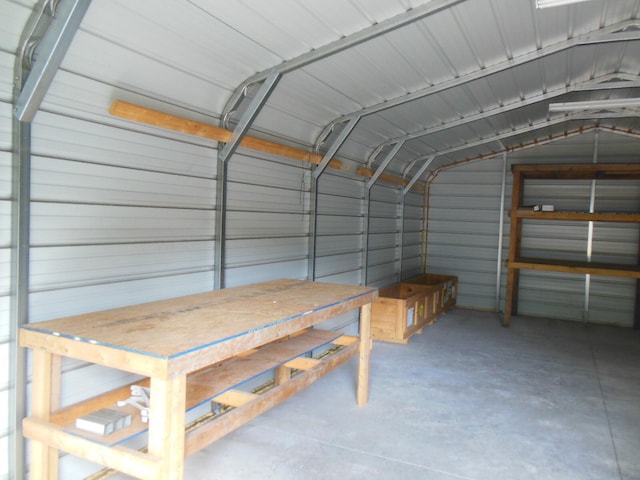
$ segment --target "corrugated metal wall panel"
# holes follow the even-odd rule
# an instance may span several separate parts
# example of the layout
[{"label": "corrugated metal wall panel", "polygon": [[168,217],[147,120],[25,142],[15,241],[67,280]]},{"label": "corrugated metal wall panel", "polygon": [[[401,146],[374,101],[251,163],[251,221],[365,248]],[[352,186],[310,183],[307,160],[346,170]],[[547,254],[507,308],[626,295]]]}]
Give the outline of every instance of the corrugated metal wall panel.
[{"label": "corrugated metal wall panel", "polygon": [[13,175],[12,168],[12,117],[13,73],[15,57],[11,52],[16,51],[21,28],[28,17],[30,12],[26,7],[4,3],[0,7],[0,15],[3,19],[0,26],[0,45],[4,51],[0,51],[0,413],[0,474],[0,478],[9,479],[9,439],[13,432],[14,419],[8,418],[11,413],[10,398],[14,397],[14,381],[11,377],[10,343],[11,339],[10,315],[11,293],[11,248],[12,208],[11,204]]},{"label": "corrugated metal wall panel", "polygon": [[400,244],[401,240],[402,214],[401,210],[402,194],[400,188],[377,184],[371,188],[370,195],[369,228],[369,241],[367,283],[374,286],[386,286],[398,282],[401,276]]},{"label": "corrugated metal wall panel", "polygon": [[352,177],[331,171],[325,171],[318,181],[318,197],[316,239],[316,280],[342,283],[360,284],[363,257],[364,207],[364,183],[362,179]]},{"label": "corrugated metal wall panel", "polygon": [[[492,310],[496,310],[496,279],[500,214],[499,210],[503,165],[502,158],[495,158],[466,164],[440,172],[430,186],[429,194],[427,252],[427,272],[459,276],[458,305],[462,306]],[[505,260],[507,249],[503,248],[503,256]]]},{"label": "corrugated metal wall panel", "polygon": [[229,160],[227,194],[227,240],[225,246],[225,286],[233,286],[285,277],[294,278],[307,278],[309,213],[308,204],[309,190],[308,183],[309,167],[301,163],[267,156],[261,157],[242,149]]},{"label": "corrugated metal wall panel", "polygon": [[[110,100],[106,85],[62,72],[52,87],[54,94],[36,115],[32,130],[32,184],[29,315],[32,322],[209,290],[213,287],[214,253],[216,151],[210,147],[215,143],[147,127],[133,126],[134,130],[123,129],[125,122],[109,117],[107,112]],[[62,405],[68,404],[135,379],[132,375],[75,362],[64,362]],[[65,478],[81,478],[80,462],[64,458],[63,469]],[[74,93],[61,82],[70,79],[79,87]],[[82,392],[77,388],[79,378],[82,386]]]},{"label": "corrugated metal wall panel", "polygon": [[[459,305],[496,310],[497,252],[501,158],[469,163],[440,172],[431,185],[428,227],[428,247],[427,270],[439,273],[458,273],[460,280]],[[633,280],[610,277],[592,276],[588,286],[584,275],[521,270],[518,314],[631,326],[633,322],[635,284]],[[565,259],[587,260],[588,222],[579,222],[524,220],[523,225],[522,256]],[[639,227],[634,224],[594,222],[592,260],[625,264],[637,264]],[[553,204],[557,210],[589,211],[591,180],[547,181],[528,180],[525,184],[524,204]],[[595,210],[637,212],[640,204],[640,182],[633,180],[619,182],[598,180],[595,189]],[[583,148],[581,157],[572,148],[573,156],[556,157],[553,152],[567,152],[562,141],[509,155],[510,163],[520,162],[527,163],[592,163],[594,151]],[[509,218],[505,215],[504,242],[502,255],[503,265],[508,255]],[[502,267],[499,310],[503,308],[506,270]],[[511,175],[508,174],[505,209],[510,210]],[[612,142],[611,134],[601,133],[599,139]],[[588,312],[585,312],[585,291],[589,291]],[[596,145],[592,132],[585,140]],[[625,149],[620,161],[630,161]],[[606,161],[616,162],[615,155],[608,155]],[[568,139],[570,145],[576,140]]]},{"label": "corrugated metal wall panel", "polygon": [[405,195],[404,202],[405,201],[403,219],[402,255],[401,278],[404,279],[417,275],[421,273],[422,259],[422,244],[424,221],[424,196],[420,193],[410,191]]}]

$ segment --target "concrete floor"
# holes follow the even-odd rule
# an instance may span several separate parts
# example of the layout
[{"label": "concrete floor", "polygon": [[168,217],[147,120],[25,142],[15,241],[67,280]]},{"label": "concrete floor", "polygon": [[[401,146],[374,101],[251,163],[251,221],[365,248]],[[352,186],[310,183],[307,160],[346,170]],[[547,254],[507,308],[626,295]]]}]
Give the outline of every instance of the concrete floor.
[{"label": "concrete floor", "polygon": [[516,317],[510,329],[501,328],[495,314],[455,309],[405,346],[376,342],[372,353],[370,400],[365,408],[356,407],[355,384],[357,365],[354,360],[257,419],[187,460],[184,478],[189,480],[234,479],[320,480],[335,479],[421,479],[438,480],[465,479],[625,480],[640,479],[640,332],[627,329]]}]

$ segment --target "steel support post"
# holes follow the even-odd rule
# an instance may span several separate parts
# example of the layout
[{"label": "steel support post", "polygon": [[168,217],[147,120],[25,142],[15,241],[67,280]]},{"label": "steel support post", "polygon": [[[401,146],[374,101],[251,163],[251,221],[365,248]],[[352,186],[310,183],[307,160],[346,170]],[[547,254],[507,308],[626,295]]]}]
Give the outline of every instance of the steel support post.
[{"label": "steel support post", "polygon": [[224,288],[224,259],[226,236],[227,190],[228,164],[230,159],[240,144],[262,108],[275,88],[281,77],[280,72],[272,71],[270,75],[266,78],[240,119],[229,140],[218,153],[216,178],[216,218],[214,268],[214,289]]},{"label": "steel support post", "polygon": [[369,235],[370,199],[370,191],[384,171],[385,170],[404,144],[404,141],[399,141],[394,147],[386,156],[385,158],[369,180],[366,185],[365,192],[365,227],[363,247],[363,271],[362,273],[363,285],[367,285],[368,275],[368,247],[369,243],[368,239]]},{"label": "steel support post", "polygon": [[354,128],[359,120],[359,117],[354,117],[345,125],[340,133],[315,169],[312,171],[310,188],[311,190],[309,224],[309,237],[308,272],[307,276],[309,280],[314,281],[315,279],[317,241],[316,243],[317,223],[318,197],[318,187],[319,179],[332,159]]}]

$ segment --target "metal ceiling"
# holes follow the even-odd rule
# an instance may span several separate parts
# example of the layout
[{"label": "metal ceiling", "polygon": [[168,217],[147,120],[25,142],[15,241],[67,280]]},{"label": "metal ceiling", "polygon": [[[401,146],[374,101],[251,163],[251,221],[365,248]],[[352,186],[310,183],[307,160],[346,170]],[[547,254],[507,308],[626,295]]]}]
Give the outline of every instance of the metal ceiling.
[{"label": "metal ceiling", "polygon": [[182,109],[234,128],[264,79],[275,70],[283,75],[250,127],[251,134],[326,153],[351,119],[353,129],[335,155],[353,163],[375,169],[383,162],[388,163],[386,171],[409,179],[444,165],[507,150],[567,133],[597,126],[640,133],[638,108],[549,113],[549,103],[640,97],[640,0],[593,0],[549,9],[535,9],[535,0],[274,0],[267,2],[208,0],[93,0],[60,69],[97,79],[113,87],[115,97],[131,91]]}]

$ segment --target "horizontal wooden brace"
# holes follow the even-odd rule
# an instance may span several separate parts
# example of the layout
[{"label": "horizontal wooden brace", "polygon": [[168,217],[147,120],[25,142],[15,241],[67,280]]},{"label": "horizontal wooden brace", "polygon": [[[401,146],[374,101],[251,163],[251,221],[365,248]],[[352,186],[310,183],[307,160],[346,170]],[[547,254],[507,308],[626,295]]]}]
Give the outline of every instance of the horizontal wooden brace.
[{"label": "horizontal wooden brace", "polygon": [[[108,111],[114,116],[178,132],[210,139],[219,142],[226,142],[230,139],[232,131],[202,122],[192,120],[120,100],[115,100]],[[246,135],[239,146],[249,149],[318,165],[323,159],[322,155],[316,154],[297,148],[284,145],[278,143]],[[396,185],[407,186],[408,180],[387,174],[381,174],[379,180]],[[342,161],[333,158],[329,163],[328,167],[340,170],[349,170]],[[358,175],[369,178],[373,176],[374,171],[360,166],[356,171]],[[423,184],[415,184],[412,188],[421,192],[426,191]]]},{"label": "horizontal wooden brace", "polygon": [[239,407],[247,403],[256,399],[258,395],[249,392],[245,392],[240,390],[230,390],[223,393],[213,398],[215,402],[233,407]]},{"label": "horizontal wooden brace", "polygon": [[254,401],[249,402],[186,434],[185,456],[190,456],[216,440],[245,424],[249,421],[287,399],[297,392],[310,385],[317,380],[344,363],[358,353],[357,344],[342,350],[322,361],[315,367],[302,373],[257,397]]},{"label": "horizontal wooden brace", "polygon": [[331,342],[332,344],[344,346],[349,346],[359,341],[359,337],[346,335],[337,338]]},{"label": "horizontal wooden brace", "polygon": [[[379,179],[390,184],[404,186],[408,185],[409,181],[403,178],[401,178],[388,174],[383,173],[379,177]],[[375,175],[375,170],[364,167],[358,167],[357,174],[364,177],[371,178]],[[425,188],[423,184],[417,184],[417,183],[412,186],[412,189],[422,192],[424,192]]]},{"label": "horizontal wooden brace", "polygon": [[[192,120],[119,100],[114,100],[109,112],[114,116],[146,124],[221,142],[228,142],[233,132],[223,128]],[[322,156],[304,150],[249,136],[245,136],[239,146],[246,148],[318,165],[322,160]],[[328,166],[337,169],[343,169],[343,162],[333,159]]]},{"label": "horizontal wooden brace", "polygon": [[305,357],[298,357],[289,361],[284,364],[285,367],[300,370],[308,370],[318,365],[321,361],[316,359]]},{"label": "horizontal wooden brace", "polygon": [[49,446],[134,476],[138,478],[159,478],[161,465],[161,459],[121,446],[111,447],[97,443],[67,432],[61,427],[33,417],[28,417],[23,420],[23,433],[26,438],[43,443]]}]

